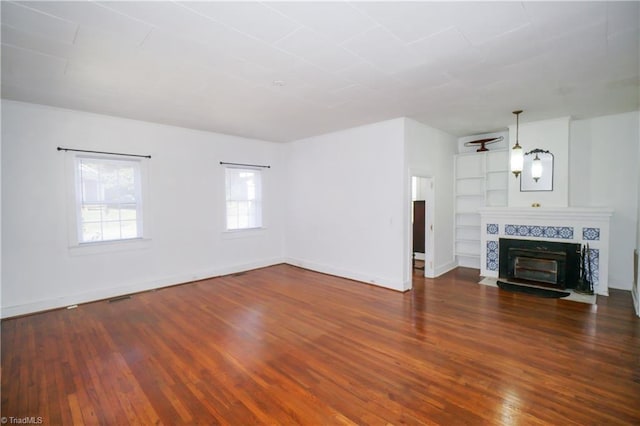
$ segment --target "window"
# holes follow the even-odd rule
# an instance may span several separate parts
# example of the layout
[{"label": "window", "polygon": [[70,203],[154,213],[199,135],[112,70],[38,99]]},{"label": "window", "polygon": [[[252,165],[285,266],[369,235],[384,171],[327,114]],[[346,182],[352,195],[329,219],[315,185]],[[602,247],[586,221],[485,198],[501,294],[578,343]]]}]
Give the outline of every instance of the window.
[{"label": "window", "polygon": [[108,159],[77,156],[75,160],[75,167],[77,234],[78,243],[85,243],[134,239],[142,237],[141,165],[139,160]]},{"label": "window", "polygon": [[261,170],[240,168],[227,167],[225,170],[226,192],[226,226],[227,230],[233,230],[257,228],[262,227]]}]

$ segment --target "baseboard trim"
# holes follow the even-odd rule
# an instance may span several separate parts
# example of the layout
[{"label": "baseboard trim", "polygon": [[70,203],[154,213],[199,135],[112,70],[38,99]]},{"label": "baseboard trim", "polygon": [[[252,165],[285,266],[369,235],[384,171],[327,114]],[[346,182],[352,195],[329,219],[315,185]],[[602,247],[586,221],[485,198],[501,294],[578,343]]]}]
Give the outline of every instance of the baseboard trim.
[{"label": "baseboard trim", "polygon": [[284,262],[288,264],[317,272],[349,279],[401,292],[407,291],[411,289],[411,282],[395,282],[392,280],[385,278],[333,267],[315,262],[296,258],[287,258]]},{"label": "baseboard trim", "polygon": [[447,263],[443,265],[437,266],[434,271],[435,273],[435,277],[438,277],[454,269],[458,266],[456,261],[452,259],[452,261]]},{"label": "baseboard trim", "polygon": [[1,308],[0,318],[4,319],[19,316],[26,315],[88,303],[116,297],[168,287],[200,280],[213,278],[217,277],[285,263],[285,258],[273,258],[258,261],[202,270],[195,273],[173,275],[159,278],[150,281],[140,282],[100,289],[48,299],[44,299],[17,305],[5,306]]}]

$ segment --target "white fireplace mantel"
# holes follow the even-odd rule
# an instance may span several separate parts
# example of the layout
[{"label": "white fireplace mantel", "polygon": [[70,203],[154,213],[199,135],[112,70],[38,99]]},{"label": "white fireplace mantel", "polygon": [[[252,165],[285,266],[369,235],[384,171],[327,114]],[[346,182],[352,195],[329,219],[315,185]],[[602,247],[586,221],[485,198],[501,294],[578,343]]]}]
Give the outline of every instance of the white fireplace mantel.
[{"label": "white fireplace mantel", "polygon": [[480,209],[481,223],[481,275],[488,277],[498,277],[498,242],[500,238],[514,238],[530,240],[540,240],[578,243],[582,245],[588,244],[591,251],[591,257],[590,261],[594,277],[594,288],[596,293],[602,295],[608,295],[608,273],[610,220],[614,210],[607,208],[568,207],[549,208],[536,207],[492,207]]},{"label": "white fireplace mantel", "polygon": [[549,218],[554,219],[558,218],[579,219],[584,218],[604,220],[608,221],[613,214],[613,210],[608,208],[574,207],[558,207],[552,208],[536,207],[488,207],[479,210],[481,215],[490,215],[494,217],[508,217],[512,218],[516,217],[533,218]]}]

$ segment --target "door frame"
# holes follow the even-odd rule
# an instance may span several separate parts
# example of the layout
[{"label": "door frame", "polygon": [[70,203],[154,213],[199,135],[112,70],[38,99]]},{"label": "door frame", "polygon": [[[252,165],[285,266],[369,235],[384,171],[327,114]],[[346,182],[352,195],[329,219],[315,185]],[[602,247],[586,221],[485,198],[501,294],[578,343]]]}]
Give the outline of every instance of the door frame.
[{"label": "door frame", "polygon": [[409,174],[408,195],[406,204],[408,205],[408,226],[406,232],[406,239],[408,247],[407,253],[408,255],[405,262],[409,279],[413,276],[412,258],[413,252],[411,219],[412,209],[412,182],[413,178],[426,179],[425,214],[425,261],[424,276],[430,278],[435,278],[435,268],[434,259],[435,245],[434,238],[436,225],[435,220],[435,180],[432,174],[411,169]]}]

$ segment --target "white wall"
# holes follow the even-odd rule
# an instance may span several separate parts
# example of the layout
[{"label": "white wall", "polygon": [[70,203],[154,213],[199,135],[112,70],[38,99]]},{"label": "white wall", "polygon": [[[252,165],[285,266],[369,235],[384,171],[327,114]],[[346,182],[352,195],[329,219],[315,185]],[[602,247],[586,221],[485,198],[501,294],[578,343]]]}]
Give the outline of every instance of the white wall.
[{"label": "white wall", "polygon": [[[284,145],[242,138],[11,101],[2,101],[2,262],[2,316],[9,316],[98,299],[281,262],[284,258],[283,225],[281,209],[284,199]],[[145,200],[150,202],[152,221],[151,240],[144,249],[91,254],[70,250],[68,236],[64,153],[56,151],[57,146],[94,150],[150,154],[150,190]],[[273,166],[264,172],[264,230],[245,234],[224,234],[224,176],[220,161],[265,164]]]},{"label": "white wall", "polygon": [[[408,171],[406,175],[417,174],[432,177],[434,184],[434,208],[434,271],[437,276],[455,267],[454,246],[454,216],[453,207],[454,179],[452,167],[452,159],[456,152],[457,144],[456,138],[439,130],[430,127],[411,119],[405,119],[406,160]],[[406,241],[407,247],[410,247],[410,241]],[[406,236],[410,232],[407,227]],[[410,223],[406,226],[410,227]]]},{"label": "white wall", "polygon": [[611,234],[609,276],[609,287],[630,290],[633,278],[633,253],[638,237],[638,212],[639,185],[638,178],[639,160],[639,112],[633,112],[571,122],[570,150],[571,154],[570,171],[570,200],[572,206],[609,207],[614,209],[614,214],[611,220]]},{"label": "white wall", "polygon": [[[2,178],[1,180],[2,172],[2,151],[4,150],[3,145],[3,138],[0,134],[0,318],[2,317],[1,312],[1,307],[4,306],[2,302],[2,275],[3,277],[2,268],[3,257],[2,254],[2,245],[3,247],[2,240],[3,242],[2,235],[2,210],[3,212],[2,205]],[[0,110],[2,107],[0,104]],[[1,110],[0,115],[1,117]]]},{"label": "white wall", "polygon": [[[638,142],[637,179],[637,213],[636,224],[637,232],[636,243],[636,261],[639,263],[638,268],[640,268],[640,260],[637,259],[640,254],[640,118],[639,116],[638,123]],[[633,289],[635,297],[634,298],[635,306],[637,315],[640,316],[640,276],[636,276],[635,289]],[[637,274],[640,275],[640,269]],[[637,113],[640,117],[640,112]],[[640,16],[640,10],[639,12],[639,18]],[[640,92],[639,97],[640,99]]]},{"label": "white wall", "polygon": [[[520,192],[520,179],[510,178],[508,182],[508,206],[513,207],[529,207],[534,203],[538,203],[543,207],[567,207],[569,202],[568,198],[569,174],[569,118],[567,117],[528,123],[523,123],[521,114],[519,128],[519,143],[525,153],[537,148],[550,151],[554,157],[553,191]],[[516,136],[516,125],[509,126],[510,148],[515,144]]]},{"label": "white wall", "polygon": [[286,250],[289,263],[319,271],[355,279],[398,290],[410,289],[411,282],[404,279],[404,199],[409,189],[402,190],[406,180],[404,173],[404,119],[395,119],[288,143],[288,157],[286,220]]},{"label": "white wall", "polygon": [[[401,118],[285,144],[280,144],[11,101],[2,101],[2,148],[0,155],[2,220],[0,269],[3,317],[94,300],[287,261],[301,266],[399,290],[411,288],[410,253],[409,179],[413,173],[432,177],[435,184],[435,269],[437,275],[455,267],[453,252],[453,175],[450,162],[457,149],[456,138],[410,119]],[[554,189],[565,193],[554,200],[560,204],[565,196],[573,206],[605,206],[613,208],[610,277],[610,287],[631,289],[633,247],[640,247],[640,155],[639,116],[637,112],[572,122],[566,156],[561,145],[548,145],[557,136],[569,132],[566,118],[522,125],[520,142],[527,151],[536,147],[551,150],[556,156],[556,180]],[[152,238],[144,249],[79,253],[69,248],[64,153],[55,151],[57,146],[87,149],[151,154],[149,200],[152,211]],[[272,165],[265,173],[265,230],[239,234],[224,233],[224,196],[223,173],[219,160]],[[516,194],[517,201],[528,206],[531,200]]]},{"label": "white wall", "polygon": [[[637,201],[636,224],[637,232],[636,241],[636,262],[640,262],[640,261],[637,257],[640,256],[640,129],[639,130],[638,140],[637,173]],[[640,276],[636,276],[635,287],[632,291],[634,292],[634,300],[636,312],[639,317],[640,315]],[[639,129],[640,127],[640,119],[639,117],[638,124]],[[638,271],[637,275],[640,275],[640,271]],[[640,268],[640,263],[637,267]],[[640,115],[640,111],[638,114]],[[640,98],[640,92],[639,95]]]}]

